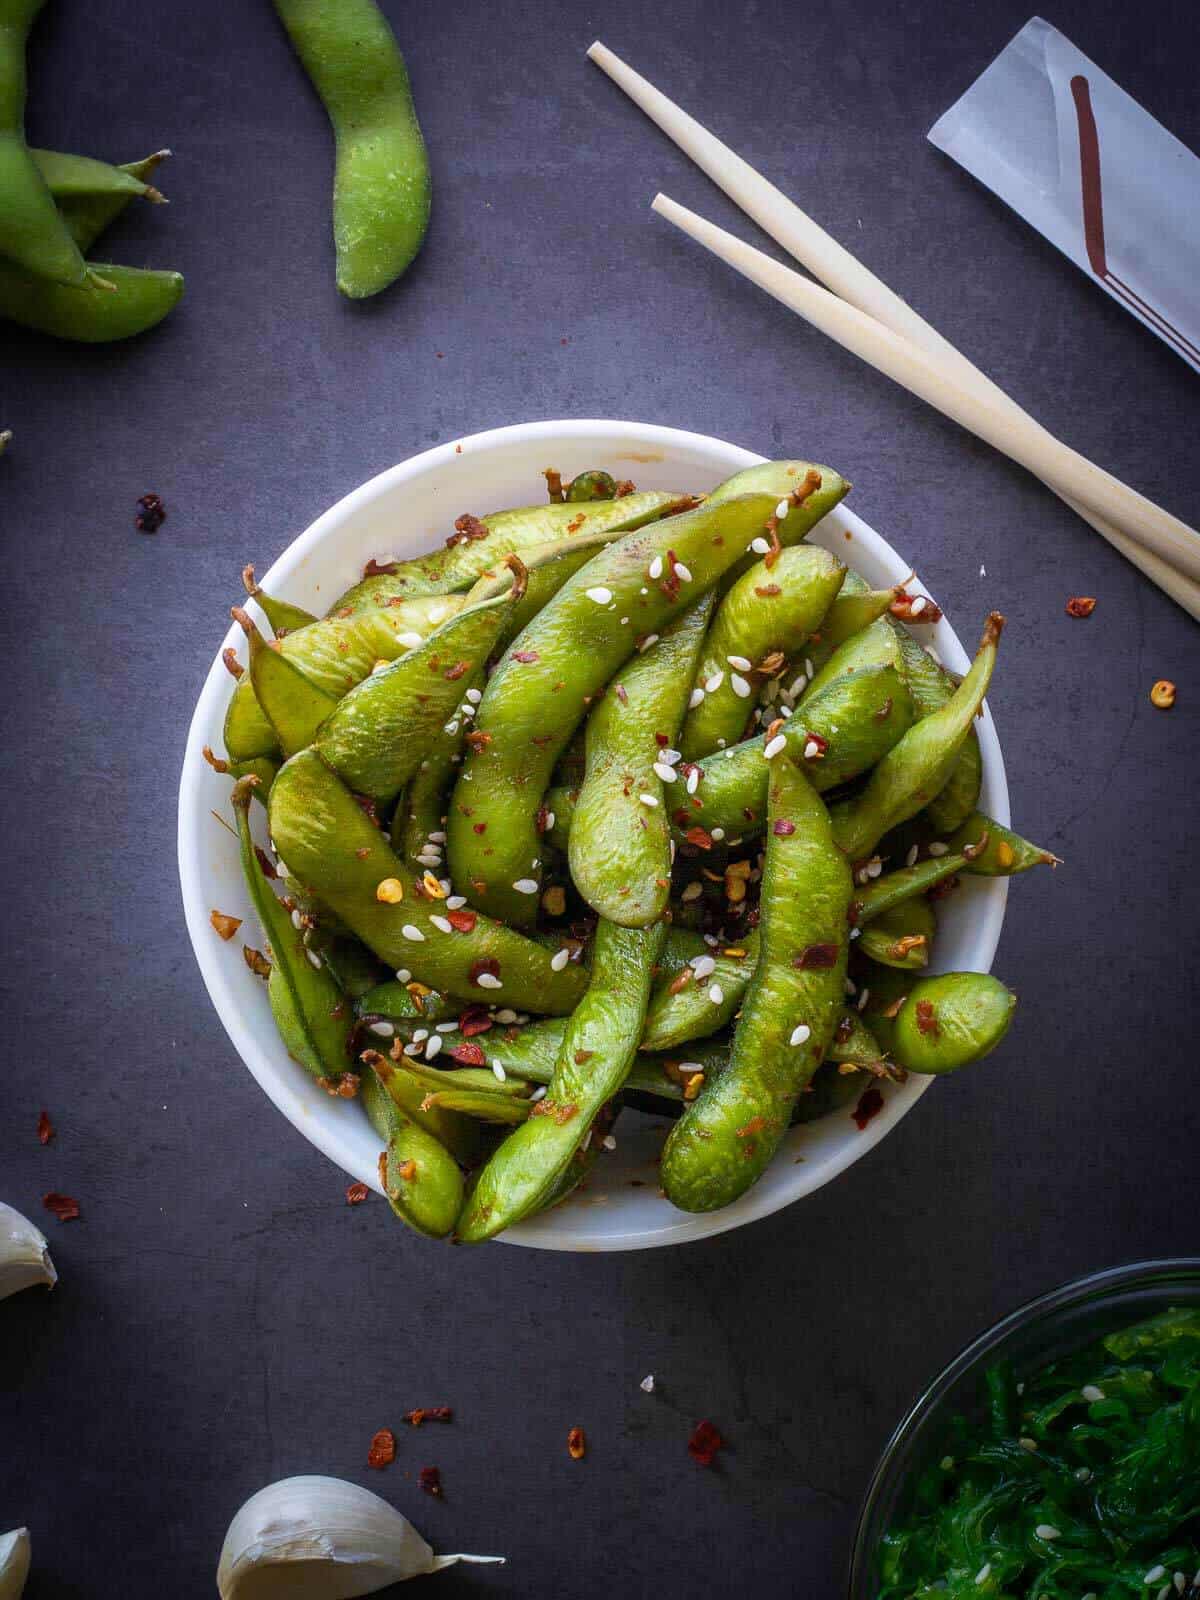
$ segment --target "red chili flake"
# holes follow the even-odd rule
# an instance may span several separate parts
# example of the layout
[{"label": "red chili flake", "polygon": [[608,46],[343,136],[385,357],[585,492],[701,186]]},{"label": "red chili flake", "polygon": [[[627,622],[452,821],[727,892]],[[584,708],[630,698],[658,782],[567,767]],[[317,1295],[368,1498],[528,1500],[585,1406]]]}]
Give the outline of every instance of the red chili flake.
[{"label": "red chili flake", "polygon": [[261,846],[255,844],[254,851],[256,858],[265,877],[272,880],[278,879],[278,872],[275,865]]},{"label": "red chili flake", "polygon": [[535,663],[540,660],[540,656],[538,652],[533,650],[521,650],[513,653],[513,660],[525,664]]},{"label": "red chili flake", "polygon": [[472,984],[478,984],[479,977],[484,974],[500,977],[500,963],[495,957],[481,958],[472,963],[469,969],[469,978]]},{"label": "red chili flake", "polygon": [[40,1111],[37,1126],[37,1136],[41,1144],[45,1146],[54,1138],[56,1131],[47,1113],[44,1109]]},{"label": "red chili flake", "polygon": [[147,493],[138,498],[137,504],[138,508],[135,518],[135,528],[146,535],[156,533],[166,519],[167,513],[164,503],[156,493]]},{"label": "red chili flake", "polygon": [[361,860],[366,859],[371,855],[371,848],[363,846],[356,848],[355,853],[356,858]]},{"label": "red chili flake", "polygon": [[713,843],[711,835],[703,828],[697,825],[688,828],[685,834],[685,839],[691,844],[703,850],[711,850]]},{"label": "red chili flake", "polygon": [[415,1159],[409,1158],[399,1164],[397,1171],[400,1179],[406,1182],[410,1182],[415,1178],[417,1170]]},{"label": "red chili flake", "polygon": [[822,759],[828,751],[829,745],[828,740],[817,733],[806,729],[803,749],[807,751],[809,743],[815,744],[817,748],[814,754],[810,756],[806,754],[804,759],[813,760]]},{"label": "red chili flake", "polygon": [[543,834],[548,830],[550,813],[548,807],[544,804],[540,805],[536,814],[535,823],[536,830],[539,835]]},{"label": "red chili flake", "polygon": [[379,814],[375,801],[367,795],[355,793],[354,798],[363,812],[376,827],[380,826]]},{"label": "red chili flake", "polygon": [[725,1442],[716,1427],[708,1420],[702,1420],[695,1427],[688,1441],[687,1449],[692,1458],[700,1465],[707,1467],[712,1465],[717,1453],[723,1446]]},{"label": "red chili flake", "polygon": [[219,936],[226,941],[230,940],[241,926],[241,919],[225,914],[214,909],[210,913],[210,923]]},{"label": "red chili flake", "polygon": [[861,1132],[883,1107],[884,1101],[880,1092],[877,1088],[873,1087],[866,1090],[858,1100],[853,1116],[853,1121]]},{"label": "red chili flake", "polygon": [[347,1187],[345,1194],[347,1203],[351,1206],[358,1206],[367,1199],[369,1191],[367,1185],[361,1182],[356,1182]]},{"label": "red chili flake", "polygon": [[43,1195],[42,1201],[44,1208],[53,1214],[60,1222],[64,1222],[77,1219],[80,1215],[80,1207],[78,1201],[73,1198],[55,1191],[51,1191]]},{"label": "red chili flake", "polygon": [[1091,615],[1097,604],[1095,597],[1070,597],[1066,603],[1065,611],[1068,615],[1075,618],[1085,618]]},{"label": "red chili flake", "polygon": [[263,953],[254,948],[243,944],[243,954],[246,965],[254,974],[265,980],[270,978],[271,971],[271,965]]},{"label": "red chili flake", "polygon": [[363,568],[363,579],[381,575],[394,575],[399,569],[399,563],[393,560],[381,563],[371,557]]},{"label": "red chili flake", "polygon": [[482,1067],[486,1065],[486,1056],[482,1047],[472,1042],[465,1042],[456,1046],[448,1052],[451,1058],[463,1066]]},{"label": "red chili flake", "polygon": [[762,586],[756,586],[754,590],[755,595],[759,597],[765,598],[778,596],[781,592],[780,586],[774,583],[770,583]]},{"label": "red chili flake", "polygon": [[465,1038],[469,1038],[489,1030],[493,1025],[493,1020],[483,1007],[471,1007],[462,1013],[459,1019],[459,1032]]},{"label": "red chili flake", "polygon": [[584,1431],[581,1427],[575,1426],[569,1430],[567,1438],[567,1449],[572,1460],[582,1460],[586,1453],[586,1437]]},{"label": "red chili flake", "polygon": [[[902,589],[895,596],[889,607],[890,614],[900,620],[931,624],[940,621],[943,615],[941,608],[927,596],[915,596]],[[914,612],[913,608],[917,601],[922,602]]]},{"label": "red chili flake", "polygon": [[595,1052],[584,1049],[579,1049],[574,1052],[574,1063],[577,1065],[583,1065],[594,1056]]},{"label": "red chili flake", "polygon": [[957,874],[953,874],[936,884],[926,892],[926,898],[932,901],[941,900],[955,891],[960,885],[960,879]]},{"label": "red chili flake", "polygon": [[667,747],[670,741],[668,735],[657,731],[654,736],[656,744],[661,748]]},{"label": "red chili flake", "polygon": [[918,1000],[916,1004],[915,1011],[918,1031],[922,1034],[937,1038],[940,1034],[940,1027],[938,1023],[932,1002],[925,1000]]},{"label": "red chili flake", "polygon": [[781,818],[774,822],[772,830],[775,836],[788,837],[792,835],[796,832],[796,824],[789,819]]},{"label": "red chili flake", "polygon": [[470,514],[465,514],[456,519],[454,526],[456,531],[460,536],[459,542],[467,542],[485,539],[488,535],[488,530],[486,524],[476,517]]},{"label": "red chili flake", "polygon": [[418,1483],[421,1490],[435,1497],[442,1497],[443,1489],[439,1467],[435,1466],[425,1466],[420,1469],[418,1476]]},{"label": "red chili flake", "polygon": [[479,729],[473,729],[465,735],[465,742],[475,754],[481,753],[492,741],[494,736]]},{"label": "red chili flake", "polygon": [[369,1467],[381,1470],[395,1461],[396,1443],[393,1432],[389,1429],[381,1429],[375,1433],[372,1439],[367,1459]]},{"label": "red chili flake", "polygon": [[441,1423],[448,1423],[452,1421],[453,1412],[451,1407],[443,1405],[429,1407],[417,1408],[405,1414],[404,1421],[414,1426],[419,1426],[426,1421],[433,1421]]},{"label": "red chili flake", "polygon": [[628,704],[628,696],[627,692],[622,684],[615,685],[614,692],[622,704]]},{"label": "red chili flake", "polygon": [[476,925],[478,919],[476,911],[459,909],[445,912],[446,918],[456,930],[465,933],[471,933]]},{"label": "red chili flake", "polygon": [[836,943],[819,943],[808,946],[793,958],[792,965],[796,970],[831,969],[836,963],[839,948]]},{"label": "red chili flake", "polygon": [[222,652],[222,661],[228,672],[236,680],[241,678],[245,670],[237,658],[235,650],[231,647],[226,647]]},{"label": "red chili flake", "polygon": [[487,825],[486,821],[481,823],[475,823],[472,825],[474,834],[483,835],[487,829]]},{"label": "red chili flake", "polygon": [[615,498],[623,498],[636,492],[636,487],[632,480],[624,479],[617,482],[615,490]]},{"label": "red chili flake", "polygon": [[470,663],[464,660],[460,660],[453,666],[444,670],[443,677],[449,681],[456,681],[464,676],[470,669]]},{"label": "red chili flake", "polygon": [[767,1124],[764,1116],[756,1115],[744,1126],[736,1130],[736,1136],[740,1139],[750,1138],[763,1130]]}]

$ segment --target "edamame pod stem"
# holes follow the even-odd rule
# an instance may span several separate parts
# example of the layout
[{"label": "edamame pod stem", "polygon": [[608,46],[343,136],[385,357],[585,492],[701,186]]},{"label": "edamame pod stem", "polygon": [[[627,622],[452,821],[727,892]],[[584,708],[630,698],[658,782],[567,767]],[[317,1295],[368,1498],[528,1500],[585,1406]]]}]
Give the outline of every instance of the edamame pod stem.
[{"label": "edamame pod stem", "polygon": [[144,270],[109,264],[96,264],[96,274],[103,274],[104,288],[88,285],[68,288],[48,279],[37,277],[6,261],[0,260],[0,317],[58,338],[88,343],[115,342],[144,332],[160,323],[182,297],[185,282],[178,272]]},{"label": "edamame pod stem", "polygon": [[860,929],[860,946],[862,954],[883,965],[906,970],[920,970],[928,965],[936,932],[936,918],[932,907],[926,899],[918,897],[904,900],[881,911]]},{"label": "edamame pod stem", "polygon": [[[982,757],[976,731],[972,728],[942,788],[930,802],[928,810],[932,826],[941,833],[952,832],[965,822],[977,805],[982,781]],[[919,717],[925,717],[948,703],[956,686],[956,679],[929,654],[900,622],[892,621],[900,643],[903,670]]]},{"label": "edamame pod stem", "polygon": [[650,999],[640,1048],[650,1052],[667,1052],[715,1033],[731,1021],[740,1007],[759,957],[759,933],[751,930],[741,945],[725,947],[738,953],[731,955],[703,947],[703,953],[687,961],[687,978],[682,971],[657,983]]},{"label": "edamame pod stem", "polygon": [[769,818],[760,907],[760,953],[735,1032],[728,1068],[692,1102],[668,1138],[662,1157],[662,1184],[670,1201],[685,1211],[710,1211],[731,1203],[757,1182],[782,1138],[796,1102],[828,1051],[844,1004],[848,917],[852,888],[849,868],[835,841],[828,811],[803,773],[786,758],[773,764],[769,796]]},{"label": "edamame pod stem", "polygon": [[286,634],[308,626],[318,620],[315,616],[302,608],[269,595],[256,581],[254,565],[247,565],[242,571],[242,581],[248,597],[255,600],[266,617],[275,637],[280,638]]},{"label": "edamame pod stem", "polygon": [[675,744],[716,598],[710,592],[667,628],[656,647],[631,659],[618,673],[588,717],[586,728],[587,771],[575,805],[571,830],[570,869],[576,888],[597,914],[625,927],[644,927],[662,918],[670,894],[672,853],[667,807],[669,794],[677,785]]},{"label": "edamame pod stem", "polygon": [[467,587],[485,575],[498,576],[506,556],[555,543],[631,531],[681,505],[691,505],[690,498],[667,492],[651,491],[581,507],[555,503],[497,511],[479,518],[466,514],[457,520],[456,531],[441,549],[404,561],[392,562],[368,575],[341,596],[331,609],[333,615],[427,594],[443,594]]},{"label": "edamame pod stem", "polygon": [[757,562],[723,595],[705,643],[678,745],[685,760],[693,761],[738,742],[743,736],[761,684],[781,670],[787,657],[800,648],[825,616],[845,577],[845,566],[821,548],[800,545],[783,551],[769,567],[766,561]]},{"label": "edamame pod stem", "polygon": [[257,858],[249,826],[250,798],[257,779],[240,779],[232,793],[243,874],[271,952],[272,964],[267,987],[275,1020],[290,1055],[315,1077],[338,1079],[352,1068],[349,1046],[354,1022],[347,998],[326,968],[310,964],[301,933],[269,884]]},{"label": "edamame pod stem", "polygon": [[249,678],[259,705],[270,723],[275,741],[286,759],[311,745],[319,729],[340,702],[315,684],[277,649],[268,644],[246,612],[235,605],[230,612],[247,637],[249,645]]},{"label": "edamame pod stem", "polygon": [[487,1240],[536,1210],[551,1195],[604,1105],[622,1088],[632,1065],[651,987],[651,974],[666,932],[662,924],[646,929],[626,929],[601,919],[596,932],[590,987],[568,1021],[548,1092],[529,1119],[506,1138],[484,1167],[466,1202],[455,1233],[462,1243]]},{"label": "edamame pod stem", "polygon": [[427,1126],[420,1123],[387,1094],[391,1079],[383,1084],[384,1096],[375,1099],[376,1114],[385,1119],[387,1147],[379,1156],[379,1176],[392,1211],[409,1226],[428,1237],[444,1238],[451,1230],[462,1202],[463,1182],[460,1166]]},{"label": "edamame pod stem", "polygon": [[477,715],[471,750],[463,764],[447,815],[448,857],[455,883],[484,909],[517,926],[529,925],[536,914],[542,847],[536,819],[554,766],[595,696],[635,651],[653,648],[663,627],[710,588],[775,512],[768,497],[754,495],[685,513],[626,535],[578,571],[511,645],[491,676]]},{"label": "edamame pod stem", "polygon": [[893,1047],[897,1060],[912,1071],[933,1074],[949,1073],[986,1056],[1001,1042],[1011,1024],[1017,997],[993,976],[972,972],[957,972],[926,978],[913,983],[895,1021]]},{"label": "edamame pod stem", "polygon": [[[417,889],[415,880],[339,778],[309,749],[292,758],[280,771],[272,787],[269,804],[270,834],[289,870],[346,923],[361,941],[393,969],[405,968],[428,987],[459,998],[557,1014],[569,1013],[584,990],[587,978],[575,964],[555,970],[549,950],[480,914],[457,911],[446,917],[444,903]],[[399,900],[379,900],[377,889],[393,879],[402,893]]]},{"label": "edamame pod stem", "polygon": [[874,768],[861,794],[833,808],[834,837],[840,847],[853,862],[867,856],[887,831],[921,811],[943,787],[983,703],[995,663],[998,642],[1005,620],[996,612],[989,614],[973,665],[946,705],[917,721]]},{"label": "edamame pod stem", "polygon": [[356,300],[378,293],[402,274],[420,250],[428,226],[431,190],[428,158],[414,107],[406,66],[387,21],[372,0],[275,0],[275,8],[329,117],[334,132],[336,160],[333,200],[333,227],[337,261],[337,289]]},{"label": "edamame pod stem", "polygon": [[371,1049],[362,1052],[360,1059],[366,1069],[362,1076],[365,1106],[374,1126],[386,1140],[390,1134],[377,1124],[365,1094],[368,1084],[378,1087],[390,1102],[410,1119],[429,1130],[459,1163],[468,1164],[477,1159],[480,1147],[479,1129],[471,1118],[448,1109],[427,1105],[428,1088],[415,1077],[397,1070],[392,1061],[378,1051]]}]

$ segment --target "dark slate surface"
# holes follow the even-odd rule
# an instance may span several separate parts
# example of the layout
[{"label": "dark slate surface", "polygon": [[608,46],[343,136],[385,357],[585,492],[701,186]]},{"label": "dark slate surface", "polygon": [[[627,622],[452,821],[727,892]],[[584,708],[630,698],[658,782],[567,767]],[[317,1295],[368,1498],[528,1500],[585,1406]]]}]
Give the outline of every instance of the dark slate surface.
[{"label": "dark slate surface", "polygon": [[[275,1477],[309,1469],[371,1480],[444,1548],[506,1552],[508,1568],[441,1576],[440,1595],[839,1594],[857,1507],[879,1448],[917,1388],[967,1337],[1018,1301],[1090,1268],[1196,1248],[1194,978],[1195,627],[1043,489],[805,328],[647,213],[658,186],[747,236],[754,232],[582,56],[597,31],[774,178],[1054,430],[1193,522],[1200,518],[1196,375],[923,139],[928,127],[1028,17],[1021,0],[677,4],[392,5],[432,152],[437,209],[425,253],[399,288],[365,307],[339,303],[331,279],[328,134],[268,7],[111,0],[103,7],[51,6],[32,48],[31,138],[121,161],[168,142],[170,210],[141,210],[111,235],[114,255],[187,273],[186,302],[160,332],[123,347],[83,351],[4,328],[3,418],[18,440],[0,470],[7,581],[2,828],[8,1080],[0,1123],[0,1194],[34,1216],[52,1187],[80,1197],[82,1221],[47,1225],[63,1282],[0,1307],[0,1528],[27,1521],[37,1542],[31,1597],[207,1595],[226,1522],[246,1494]],[[989,1066],[939,1087],[869,1159],[785,1215],[675,1252],[562,1259],[504,1246],[458,1253],[404,1235],[376,1200],[349,1212],[342,1175],[286,1125],[237,1063],[203,991],[184,932],[174,862],[175,794],[186,723],[245,558],[265,564],[323,508],[371,474],[437,441],[507,421],[576,415],[640,417],[837,463],[855,478],[854,507],[913,559],[965,631],[992,605],[1012,619],[994,697],[1017,819],[1068,864],[1015,885],[997,966],[1023,999],[1011,1037]],[[1051,18],[1193,148],[1200,145],[1189,0],[1061,0]],[[381,1478],[363,1464],[372,1430],[422,1401],[454,1404],[453,1427],[402,1438],[398,1464]],[[732,1442],[718,1470],[703,1474],[685,1454],[689,1427],[706,1415]],[[157,539],[133,532],[134,500],[153,488],[171,512]],[[1162,674],[1181,683],[1174,713],[1153,711],[1146,690]],[[429,1460],[443,1468],[445,1502],[420,1495],[414,1473]],[[563,1437],[578,1422],[592,1441],[586,1463],[568,1461]],[[1100,597],[1090,623],[1063,616],[1070,593]],[[34,1137],[43,1104],[61,1131],[47,1150]]]}]

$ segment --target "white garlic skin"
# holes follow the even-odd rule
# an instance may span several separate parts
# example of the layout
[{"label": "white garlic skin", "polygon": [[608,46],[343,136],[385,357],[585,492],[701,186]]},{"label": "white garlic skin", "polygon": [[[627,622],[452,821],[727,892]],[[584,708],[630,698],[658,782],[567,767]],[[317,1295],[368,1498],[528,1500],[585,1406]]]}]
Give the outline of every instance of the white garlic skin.
[{"label": "white garlic skin", "polygon": [[31,1556],[31,1539],[27,1529],[20,1528],[0,1536],[0,1600],[20,1600],[30,1568]]},{"label": "white garlic skin", "polygon": [[53,1287],[57,1280],[57,1274],[50,1257],[46,1238],[27,1218],[10,1206],[0,1201],[0,1300],[29,1287],[40,1284]]}]

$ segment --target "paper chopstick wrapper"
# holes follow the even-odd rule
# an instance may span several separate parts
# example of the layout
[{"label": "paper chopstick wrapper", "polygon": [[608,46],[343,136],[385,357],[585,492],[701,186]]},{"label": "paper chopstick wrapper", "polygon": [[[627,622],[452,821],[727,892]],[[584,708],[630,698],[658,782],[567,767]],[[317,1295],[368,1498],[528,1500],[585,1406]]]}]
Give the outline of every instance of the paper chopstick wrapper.
[{"label": "paper chopstick wrapper", "polygon": [[1200,160],[1056,29],[1034,17],[930,131],[928,138],[997,194],[1196,370],[1200,369]]}]

